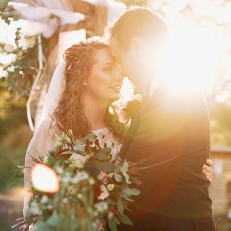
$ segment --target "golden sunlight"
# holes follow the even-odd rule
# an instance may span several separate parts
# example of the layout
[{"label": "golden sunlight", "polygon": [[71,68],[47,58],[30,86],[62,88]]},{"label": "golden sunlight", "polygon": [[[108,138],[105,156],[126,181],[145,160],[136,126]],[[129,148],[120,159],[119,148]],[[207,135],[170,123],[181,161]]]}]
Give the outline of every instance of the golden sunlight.
[{"label": "golden sunlight", "polygon": [[121,88],[120,95],[122,103],[124,103],[132,99],[133,91],[134,93],[134,88],[130,81],[126,76],[123,81],[123,83]]},{"label": "golden sunlight", "polygon": [[34,168],[32,170],[32,177],[31,175],[32,181],[34,186],[41,191],[53,193],[58,191],[59,189],[58,178],[56,174],[53,170],[46,166],[40,164],[36,164]]},{"label": "golden sunlight", "polygon": [[174,87],[184,87],[189,88],[192,86],[196,86],[203,90],[207,91],[211,89],[213,85],[214,76],[217,60],[218,62],[218,56],[212,33],[209,33],[209,31],[203,31],[198,26],[198,28],[188,25],[181,24],[172,34],[172,49],[169,60],[168,67],[168,72],[169,80]]}]

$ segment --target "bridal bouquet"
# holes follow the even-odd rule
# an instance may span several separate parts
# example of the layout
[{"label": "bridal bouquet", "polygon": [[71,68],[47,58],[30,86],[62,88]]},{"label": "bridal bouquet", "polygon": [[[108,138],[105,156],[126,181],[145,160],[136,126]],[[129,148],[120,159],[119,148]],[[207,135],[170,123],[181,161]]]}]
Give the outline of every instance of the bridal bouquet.
[{"label": "bridal bouquet", "polygon": [[38,166],[48,168],[52,171],[57,183],[57,188],[52,192],[37,187],[32,176],[31,191],[33,195],[28,205],[28,209],[25,218],[21,218],[16,226],[21,226],[20,229],[26,230],[29,226],[33,226],[32,230],[39,231],[92,231],[105,230],[106,224],[113,231],[117,231],[117,226],[121,223],[132,225],[131,221],[125,213],[128,202],[132,202],[132,196],[138,195],[140,191],[130,185],[141,184],[139,180],[140,170],[138,163],[134,163],[123,161],[118,157],[114,160],[111,160],[111,148],[107,147],[101,147],[96,135],[90,134],[80,141],[73,142],[70,135],[62,134],[56,143],[55,149],[51,151],[44,157],[38,153],[38,159],[34,159],[37,164],[34,169]]}]

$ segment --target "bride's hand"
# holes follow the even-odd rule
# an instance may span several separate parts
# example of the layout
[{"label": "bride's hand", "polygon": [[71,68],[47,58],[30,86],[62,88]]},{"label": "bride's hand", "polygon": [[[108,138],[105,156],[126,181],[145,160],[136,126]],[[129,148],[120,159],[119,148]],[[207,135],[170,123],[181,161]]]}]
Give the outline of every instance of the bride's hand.
[{"label": "bride's hand", "polygon": [[206,164],[203,165],[203,173],[205,176],[210,182],[211,184],[213,177],[213,168],[212,170],[213,165],[213,161],[211,159],[207,159]]}]

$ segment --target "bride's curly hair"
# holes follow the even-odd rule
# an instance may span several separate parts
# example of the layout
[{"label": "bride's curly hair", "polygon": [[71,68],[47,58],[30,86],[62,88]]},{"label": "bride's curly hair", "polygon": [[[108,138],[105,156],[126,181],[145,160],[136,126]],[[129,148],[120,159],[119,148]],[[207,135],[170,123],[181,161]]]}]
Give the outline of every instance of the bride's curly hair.
[{"label": "bride's curly hair", "polygon": [[[68,130],[72,130],[74,140],[75,139],[80,139],[84,137],[92,131],[91,125],[84,113],[84,106],[83,95],[85,88],[84,83],[89,75],[92,67],[94,63],[94,57],[97,51],[103,49],[108,48],[108,45],[101,40],[102,39],[97,38],[76,44],[66,50],[64,54],[64,58],[66,65],[64,73],[66,80],[66,85],[63,93],[56,109],[53,114],[53,120],[55,120],[59,131],[63,132],[68,134]],[[119,122],[119,118],[115,109],[112,104],[106,110],[106,124],[108,128],[112,131],[114,135],[120,139],[122,139],[125,133],[127,128],[126,124]]]}]

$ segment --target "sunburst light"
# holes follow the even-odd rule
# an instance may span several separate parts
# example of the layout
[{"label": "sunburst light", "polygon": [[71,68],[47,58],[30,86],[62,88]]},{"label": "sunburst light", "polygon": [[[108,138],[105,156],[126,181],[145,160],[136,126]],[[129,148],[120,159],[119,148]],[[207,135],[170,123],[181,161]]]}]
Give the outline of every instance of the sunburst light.
[{"label": "sunburst light", "polygon": [[42,191],[47,192],[53,193],[58,191],[59,189],[58,179],[56,174],[53,170],[46,166],[40,164],[36,164],[34,168],[32,170],[32,176],[31,176],[34,187]]},{"label": "sunburst light", "polygon": [[179,87],[191,88],[192,86],[196,86],[205,91],[207,91],[212,88],[213,84],[214,76],[217,60],[217,52],[214,46],[211,35],[205,31],[203,31],[199,28],[187,25],[181,24],[172,34],[172,49],[170,55],[169,61],[166,68],[168,71],[167,75],[172,87],[176,88]]}]

